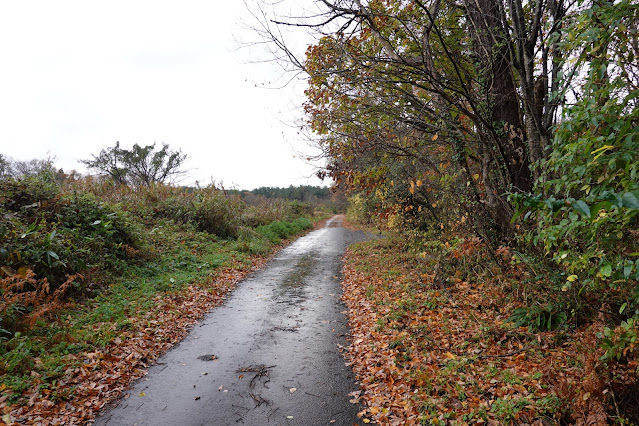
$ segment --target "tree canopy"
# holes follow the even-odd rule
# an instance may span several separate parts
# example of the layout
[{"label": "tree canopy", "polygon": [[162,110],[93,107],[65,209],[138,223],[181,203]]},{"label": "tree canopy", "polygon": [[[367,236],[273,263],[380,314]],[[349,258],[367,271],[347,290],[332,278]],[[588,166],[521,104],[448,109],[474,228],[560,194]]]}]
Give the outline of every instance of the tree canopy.
[{"label": "tree canopy", "polygon": [[[255,16],[259,18],[258,31],[282,53],[277,56],[308,76],[305,109],[307,122],[327,163],[322,173],[357,195],[352,198],[358,211],[370,209],[405,236],[413,237],[417,245],[435,235],[475,235],[493,248],[517,246],[521,259],[541,259],[555,268],[548,276],[548,297],[571,318],[592,315],[594,305],[618,312],[616,325],[602,333],[607,358],[625,356],[639,336],[639,265],[637,240],[639,221],[639,60],[639,3],[627,0],[318,0],[311,12],[288,16],[281,12],[286,2],[262,3]],[[281,27],[305,29],[316,36],[304,53],[297,55]]]},{"label": "tree canopy", "polygon": [[[283,56],[309,76],[305,107],[309,127],[314,130],[329,164],[324,172],[351,189],[371,191],[382,188],[386,195],[391,194],[396,208],[422,207],[441,218],[447,212],[458,218],[465,215],[482,234],[499,238],[512,234],[510,220],[515,208],[507,198],[509,193],[531,193],[534,182],[546,172],[541,165],[552,151],[552,132],[567,104],[567,96],[580,97],[582,93],[575,63],[592,64],[593,41],[585,47],[572,42],[580,30],[579,17],[590,10],[613,7],[613,3],[554,0],[514,1],[470,0],[459,2],[441,0],[422,1],[380,0],[322,1],[315,3],[321,12],[294,18],[274,14],[263,4],[261,33],[287,54]],[[317,38],[302,57],[296,57],[285,39],[281,38],[278,26],[301,26],[316,31]],[[436,211],[444,194],[453,194],[458,202],[452,208]],[[611,58],[607,64],[616,68],[618,62]]]}]

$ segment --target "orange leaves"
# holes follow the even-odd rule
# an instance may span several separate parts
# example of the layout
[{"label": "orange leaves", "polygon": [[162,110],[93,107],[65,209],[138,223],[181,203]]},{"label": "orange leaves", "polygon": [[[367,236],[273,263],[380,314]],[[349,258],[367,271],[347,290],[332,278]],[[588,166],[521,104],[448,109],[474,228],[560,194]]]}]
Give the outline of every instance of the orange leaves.
[{"label": "orange leaves", "polygon": [[17,303],[24,306],[30,306],[34,307],[33,311],[26,316],[27,323],[31,326],[40,318],[46,314],[60,309],[66,306],[63,300],[71,287],[75,282],[82,281],[83,277],[78,274],[67,276],[67,280],[51,293],[50,286],[47,278],[37,278],[35,273],[30,269],[23,267],[17,273],[11,274],[0,280],[0,313],[14,304]]},{"label": "orange leaves", "polygon": [[[409,193],[414,194],[415,192],[415,188],[417,187],[421,187],[423,183],[421,179],[417,179],[416,181],[411,180],[410,183]],[[420,210],[421,212],[421,208],[420,206]]]}]

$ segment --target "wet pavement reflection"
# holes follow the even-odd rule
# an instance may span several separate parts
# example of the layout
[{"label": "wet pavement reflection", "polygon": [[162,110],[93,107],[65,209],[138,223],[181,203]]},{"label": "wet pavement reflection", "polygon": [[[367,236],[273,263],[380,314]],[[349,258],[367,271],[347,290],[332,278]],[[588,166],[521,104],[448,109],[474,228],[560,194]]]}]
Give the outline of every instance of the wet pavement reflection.
[{"label": "wet pavement reflection", "polygon": [[129,392],[130,396],[101,414],[96,421],[97,425],[337,425],[360,424],[356,415],[360,407],[350,403],[348,393],[359,389],[337,347],[346,344],[347,329],[344,306],[339,299],[341,292],[339,277],[342,256],[348,244],[368,238],[363,232],[347,230],[341,226],[343,216],[336,216],[327,222],[327,226],[299,239],[279,253],[268,266],[243,281],[227,301],[204,318],[179,345],[163,356]]}]

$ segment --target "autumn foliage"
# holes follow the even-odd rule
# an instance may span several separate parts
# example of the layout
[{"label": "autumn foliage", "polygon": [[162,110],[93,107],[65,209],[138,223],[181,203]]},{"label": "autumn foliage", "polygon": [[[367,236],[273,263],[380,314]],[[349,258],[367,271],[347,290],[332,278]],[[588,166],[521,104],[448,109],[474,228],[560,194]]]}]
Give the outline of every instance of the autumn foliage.
[{"label": "autumn foliage", "polygon": [[17,307],[24,308],[33,308],[24,319],[28,325],[33,326],[36,321],[42,317],[48,312],[58,310],[66,305],[66,296],[68,292],[72,287],[74,283],[82,281],[82,276],[78,274],[70,276],[60,285],[52,291],[46,277],[38,279],[32,270],[27,269],[0,280],[0,317],[7,317],[7,311]]},{"label": "autumn foliage", "polygon": [[[427,258],[426,266],[415,266],[411,257],[378,261],[370,274],[346,284],[355,328],[373,318],[354,338],[353,361],[366,388],[362,398],[369,403],[365,416],[384,422],[451,422],[619,424],[638,421],[635,386],[637,378],[636,347],[639,336],[639,159],[639,43],[639,5],[634,1],[495,1],[491,0],[431,1],[372,0],[343,2],[321,1],[313,14],[277,15],[269,22],[315,30],[316,39],[299,59],[278,31],[267,31],[267,38],[308,77],[305,108],[307,123],[328,162],[323,173],[351,192],[351,217],[386,231],[406,245],[416,258]],[[424,370],[430,381],[425,387],[410,375],[412,370]],[[384,277],[401,269],[407,281],[385,282]],[[447,383],[441,382],[451,369],[465,371]],[[508,373],[516,377],[513,384],[496,376]],[[536,378],[540,387],[525,374],[526,367]],[[475,356],[458,348],[478,349]],[[427,300],[439,291],[437,303]],[[489,374],[496,383],[483,383]]]},{"label": "autumn foliage", "polygon": [[[216,273],[209,281],[189,286],[183,291],[159,295],[154,298],[151,311],[132,315],[127,320],[127,327],[117,331],[116,337],[105,346],[66,355],[65,360],[66,368],[53,387],[46,378],[35,372],[33,387],[23,394],[24,402],[11,404],[7,400],[14,393],[2,384],[3,396],[0,400],[0,407],[3,411],[3,418],[30,424],[84,424],[95,417],[98,411],[108,403],[121,396],[131,382],[143,376],[150,365],[161,355],[182,339],[197,320],[213,307],[223,302],[228,292],[246,275],[263,264],[265,259],[252,258],[253,268],[243,270],[229,269]],[[107,325],[115,331],[118,324]],[[36,365],[44,361],[36,358]]]}]

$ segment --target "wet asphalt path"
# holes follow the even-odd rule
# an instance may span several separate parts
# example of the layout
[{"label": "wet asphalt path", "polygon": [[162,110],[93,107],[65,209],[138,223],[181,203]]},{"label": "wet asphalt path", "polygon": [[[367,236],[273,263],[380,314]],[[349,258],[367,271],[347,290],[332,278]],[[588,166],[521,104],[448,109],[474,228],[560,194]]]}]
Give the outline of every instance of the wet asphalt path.
[{"label": "wet asphalt path", "polygon": [[359,389],[338,350],[338,345],[344,345],[347,328],[344,314],[345,308],[339,299],[341,292],[339,277],[342,255],[349,244],[366,238],[364,233],[347,230],[341,227],[341,216],[336,216],[322,229],[312,232],[281,251],[268,266],[243,281],[228,300],[205,317],[180,344],[163,356],[129,392],[130,396],[100,415],[94,424],[111,426],[136,425],[343,425],[360,424],[356,414],[360,407],[350,403],[348,393]]}]

